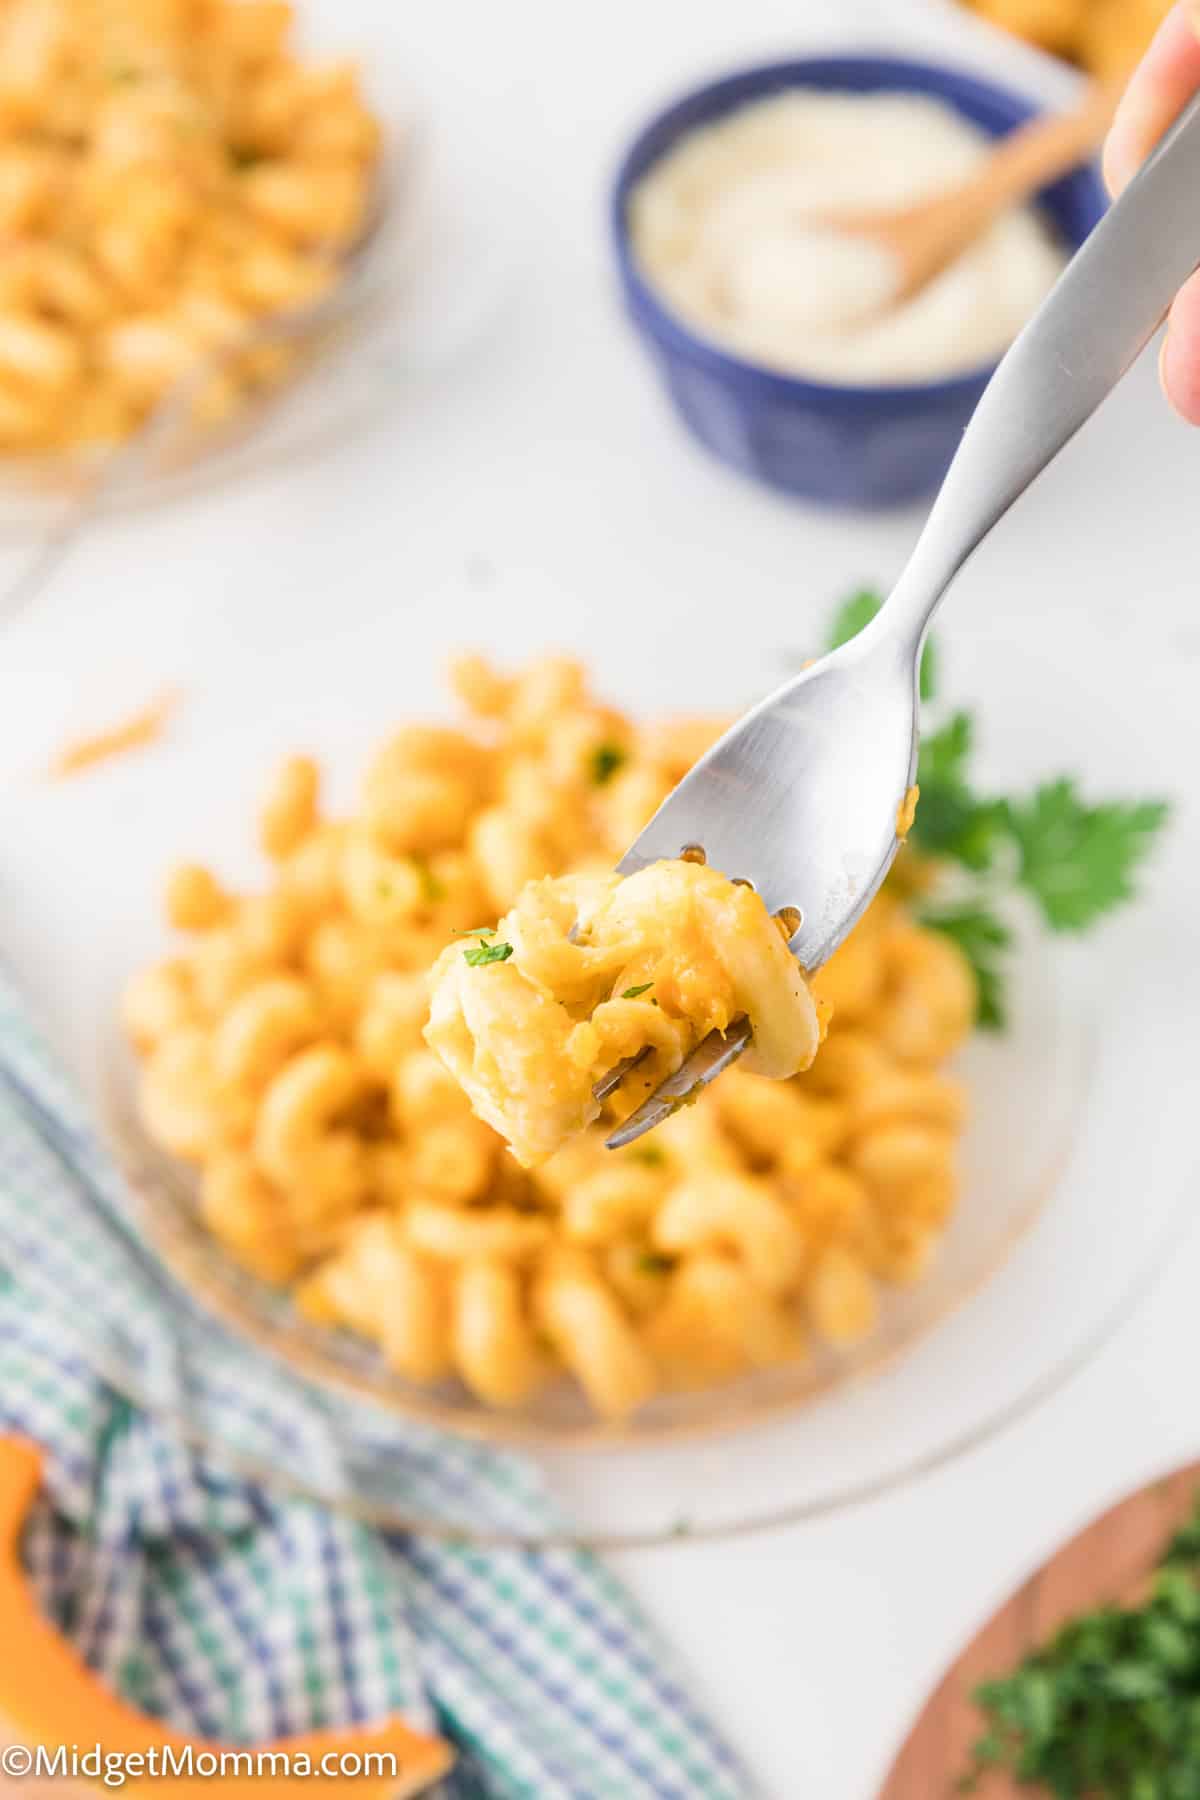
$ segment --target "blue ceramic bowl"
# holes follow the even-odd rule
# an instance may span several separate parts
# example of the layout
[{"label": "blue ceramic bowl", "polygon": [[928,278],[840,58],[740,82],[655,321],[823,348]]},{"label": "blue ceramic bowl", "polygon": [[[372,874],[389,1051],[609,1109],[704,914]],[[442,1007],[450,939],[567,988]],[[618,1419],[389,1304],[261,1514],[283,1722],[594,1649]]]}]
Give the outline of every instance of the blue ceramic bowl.
[{"label": "blue ceramic bowl", "polygon": [[[696,334],[662,302],[637,267],[628,235],[628,201],[635,184],[680,138],[750,102],[796,87],[855,92],[908,91],[937,97],[993,136],[1003,135],[1035,114],[1037,106],[1008,91],[951,68],[872,56],[787,61],[734,74],[685,96],[651,121],[634,142],[619,170],[612,198],[612,225],[625,305],[682,419],[692,434],[725,463],[775,488],[834,506],[882,507],[921,498],[936,490],[995,365],[949,379],[922,384],[869,387],[835,386],[776,373],[725,350]],[[1041,201],[1066,246],[1077,250],[1100,219],[1107,204],[1099,176],[1083,167],[1042,194]]]}]

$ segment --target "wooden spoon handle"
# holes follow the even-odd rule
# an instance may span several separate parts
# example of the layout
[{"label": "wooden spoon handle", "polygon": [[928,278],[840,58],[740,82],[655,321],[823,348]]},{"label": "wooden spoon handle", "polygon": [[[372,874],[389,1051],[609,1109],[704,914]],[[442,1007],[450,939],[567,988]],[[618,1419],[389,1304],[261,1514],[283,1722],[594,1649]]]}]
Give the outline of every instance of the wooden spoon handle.
[{"label": "wooden spoon handle", "polygon": [[1070,113],[1036,118],[1001,140],[977,173],[953,189],[885,219],[879,215],[873,223],[880,238],[887,242],[901,269],[901,292],[915,292],[970,245],[1000,213],[1032,196],[1090,157],[1102,142],[1111,123],[1120,93],[1119,87],[1109,84],[1091,86],[1082,104]]},{"label": "wooden spoon handle", "polygon": [[1082,104],[1072,112],[1034,119],[1002,140],[974,179],[965,183],[958,193],[978,208],[981,220],[1020,200],[1025,200],[1092,156],[1103,141],[1112,122],[1121,91],[1118,86],[1107,84],[1090,87]]}]

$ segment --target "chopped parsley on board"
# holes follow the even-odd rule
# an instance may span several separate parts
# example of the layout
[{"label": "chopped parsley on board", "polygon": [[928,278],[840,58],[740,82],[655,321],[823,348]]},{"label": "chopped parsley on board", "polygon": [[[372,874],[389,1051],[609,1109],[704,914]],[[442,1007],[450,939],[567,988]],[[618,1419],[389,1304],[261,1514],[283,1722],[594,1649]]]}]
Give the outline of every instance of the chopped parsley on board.
[{"label": "chopped parsley on board", "polygon": [[1144,1604],[1133,1609],[1110,1605],[1076,1618],[1010,1674],[983,1684],[974,1696],[987,1724],[974,1748],[971,1767],[960,1784],[962,1793],[971,1793],[990,1771],[1003,1770],[1025,1789],[1061,1800],[1193,1800],[1200,1795],[1200,1502],[1190,1521],[1168,1544]]}]

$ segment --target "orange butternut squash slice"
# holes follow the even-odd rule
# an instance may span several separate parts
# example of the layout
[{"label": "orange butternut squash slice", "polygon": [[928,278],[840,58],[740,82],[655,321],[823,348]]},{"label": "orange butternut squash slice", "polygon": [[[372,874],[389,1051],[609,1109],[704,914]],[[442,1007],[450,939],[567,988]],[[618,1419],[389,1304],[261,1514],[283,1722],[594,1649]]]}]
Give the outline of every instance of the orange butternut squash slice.
[{"label": "orange butternut squash slice", "polygon": [[[80,1755],[98,1744],[103,1753],[127,1755],[170,1746],[177,1752],[190,1743],[194,1758],[238,1748],[173,1732],[109,1693],[38,1610],[20,1563],[20,1541],[23,1522],[41,1481],[41,1455],[33,1444],[15,1437],[0,1437],[0,1742],[35,1747],[79,1746]],[[163,1800],[291,1800],[319,1800],[320,1792],[341,1785],[344,1800],[409,1800],[445,1775],[454,1758],[445,1742],[415,1732],[397,1718],[374,1727],[315,1732],[253,1748],[297,1757],[306,1753],[315,1771],[326,1754],[378,1752],[395,1758],[396,1774],[306,1776],[234,1771],[214,1782],[200,1774],[160,1777],[128,1776],[126,1791],[143,1783]],[[61,1800],[94,1800],[115,1790],[83,1776],[54,1781],[54,1793]],[[24,1792],[44,1785],[36,1781],[22,1784]]]}]

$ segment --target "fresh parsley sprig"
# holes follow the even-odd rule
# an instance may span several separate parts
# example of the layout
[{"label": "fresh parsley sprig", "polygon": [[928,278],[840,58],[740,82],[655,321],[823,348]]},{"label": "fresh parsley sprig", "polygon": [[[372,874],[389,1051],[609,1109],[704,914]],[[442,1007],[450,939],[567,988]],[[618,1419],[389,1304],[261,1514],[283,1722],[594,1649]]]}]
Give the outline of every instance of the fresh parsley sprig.
[{"label": "fresh parsley sprig", "polygon": [[1002,1030],[1006,1022],[1005,988],[1002,958],[1013,942],[1010,928],[985,907],[968,903],[957,907],[926,907],[921,912],[922,923],[954,940],[972,967],[977,987],[977,1022],[983,1029]]},{"label": "fresh parsley sprig", "polygon": [[[930,901],[921,910],[922,922],[954,939],[970,962],[979,990],[979,1024],[996,1030],[1006,1022],[1005,960],[1012,934],[997,910],[1006,893],[1022,892],[1034,903],[1048,927],[1057,932],[1082,932],[1135,895],[1135,877],[1168,817],[1168,804],[1158,799],[1092,804],[1084,798],[1074,777],[1064,776],[1041,784],[1027,797],[997,797],[980,792],[971,774],[975,732],[972,715],[960,709],[922,737],[918,764],[919,806],[907,842],[919,856],[958,865],[969,893],[952,906]],[[836,613],[828,648],[835,649],[855,636],[873,619],[883,603],[877,592],[863,589],[850,596]],[[920,689],[922,701],[936,699],[940,675],[936,647],[928,642],[922,658]]]},{"label": "fresh parsley sprig", "polygon": [[1104,914],[1134,897],[1133,875],[1168,817],[1168,804],[1159,800],[1087,806],[1072,779],[1065,777],[1039,786],[1029,800],[1005,802],[1004,823],[1019,853],[1019,880],[1038,902],[1049,925],[1059,931],[1082,931]]}]

